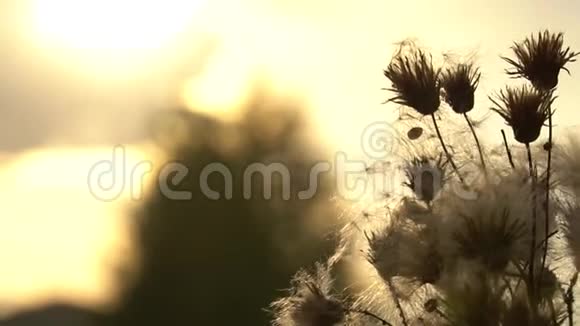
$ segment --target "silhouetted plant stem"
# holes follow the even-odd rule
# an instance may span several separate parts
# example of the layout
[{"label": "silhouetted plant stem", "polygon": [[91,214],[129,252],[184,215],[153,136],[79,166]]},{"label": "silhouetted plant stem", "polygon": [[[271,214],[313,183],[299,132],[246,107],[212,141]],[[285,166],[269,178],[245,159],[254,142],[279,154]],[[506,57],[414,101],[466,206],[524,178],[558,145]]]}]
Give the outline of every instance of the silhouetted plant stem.
[{"label": "silhouetted plant stem", "polygon": [[547,238],[543,240],[535,247],[538,249],[542,248],[545,244],[547,240],[551,238],[558,233],[558,230],[556,230],[548,234]]},{"label": "silhouetted plant stem", "polygon": [[455,172],[462,183],[465,184],[465,182],[453,160],[453,159],[446,146],[439,129],[436,119],[435,114],[431,114],[431,115],[435,130],[440,141],[442,148],[446,155],[448,160],[452,166]]},{"label": "silhouetted plant stem", "polygon": [[505,132],[502,128],[501,131],[505,147],[509,162],[512,168],[515,168],[515,164],[514,164],[512,155],[508,145],[507,140],[505,133]]},{"label": "silhouetted plant stem", "polygon": [[552,131],[553,127],[552,122],[552,112],[550,112],[548,119],[548,125],[549,131],[547,147],[548,154],[547,158],[546,181],[545,208],[545,239],[543,255],[542,260],[542,267],[539,279],[538,284],[541,284],[543,275],[544,268],[546,263],[549,241],[549,226],[550,192],[551,163],[552,155]]},{"label": "silhouetted plant stem", "polygon": [[463,115],[471,131],[473,136],[479,153],[482,166],[484,170],[484,172],[487,176],[487,170],[485,162],[483,153],[478,137],[474,128],[470,120],[467,115],[467,113],[464,113]]},{"label": "silhouetted plant stem", "polygon": [[392,282],[390,280],[386,282],[391,293],[400,317],[403,325],[408,326],[408,323],[403,308],[397,295],[394,289]]},{"label": "silhouetted plant stem", "polygon": [[531,179],[532,197],[533,204],[532,205],[532,236],[531,243],[530,256],[528,270],[529,277],[528,294],[530,301],[531,306],[535,313],[536,308],[535,287],[535,280],[534,276],[535,270],[535,258],[536,244],[535,246],[536,238],[536,194],[535,196],[536,188],[535,174],[534,172],[532,155],[529,143],[525,144],[527,150],[529,170]]},{"label": "silhouetted plant stem", "polygon": [[528,282],[528,279],[526,279],[525,270],[527,267],[526,263],[521,266],[517,262],[513,262],[514,268],[515,266],[518,271],[519,275],[518,274],[517,282],[515,286],[515,289],[518,289],[522,281],[527,282]]},{"label": "silhouetted plant stem", "polygon": [[574,301],[572,299],[571,302],[567,303],[569,302],[566,303],[567,307],[567,311],[569,323],[569,326],[574,326],[574,322],[573,315],[574,313],[572,305]]},{"label": "silhouetted plant stem", "polygon": [[578,272],[576,272],[572,278],[570,282],[570,284],[564,295],[564,301],[566,305],[567,309],[567,313],[570,326],[574,325],[573,313],[574,315],[573,306],[575,300],[574,299],[574,294],[573,289],[577,281],[578,277]]},{"label": "silhouetted plant stem", "polygon": [[365,310],[349,309],[351,310],[347,310],[347,312],[352,313],[356,313],[371,317],[379,321],[383,325],[392,326],[394,325],[390,323],[384,319],[378,316],[377,315],[366,310]]},{"label": "silhouetted plant stem", "polygon": [[449,317],[445,315],[445,313],[438,308],[436,310],[435,308],[435,313],[441,317],[442,318],[449,322],[452,322]]}]

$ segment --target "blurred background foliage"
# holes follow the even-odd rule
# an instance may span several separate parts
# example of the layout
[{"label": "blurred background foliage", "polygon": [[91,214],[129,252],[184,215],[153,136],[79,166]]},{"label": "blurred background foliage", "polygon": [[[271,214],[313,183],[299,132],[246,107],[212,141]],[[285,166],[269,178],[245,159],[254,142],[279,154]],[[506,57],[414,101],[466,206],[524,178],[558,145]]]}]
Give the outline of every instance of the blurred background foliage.
[{"label": "blurred background foliage", "polygon": [[[16,316],[4,322],[8,325],[35,325],[42,323],[64,322],[68,325],[163,325],[167,324],[190,325],[265,325],[271,317],[266,310],[270,302],[289,286],[288,280],[299,267],[312,264],[319,257],[332,254],[331,250],[336,244],[331,236],[337,224],[331,177],[328,173],[319,175],[316,186],[318,190],[312,199],[297,200],[297,193],[310,188],[310,168],[322,159],[323,151],[311,137],[299,101],[273,96],[262,90],[257,90],[244,107],[241,120],[225,122],[206,115],[178,108],[161,111],[150,120],[150,134],[160,154],[144,200],[132,205],[131,234],[135,256],[116,267],[120,292],[117,304],[103,314],[61,304]],[[243,173],[252,163],[283,163],[291,175],[289,184],[284,185],[280,175],[272,174],[272,199],[264,199],[265,182],[259,172],[252,177],[252,197],[247,199],[243,196]],[[191,200],[177,200],[166,197],[157,184],[162,167],[172,163],[180,163],[190,169],[185,179],[169,188],[174,191],[189,191],[192,195]],[[233,195],[231,199],[224,198],[224,178],[216,173],[209,176],[208,186],[222,194],[220,200],[212,200],[201,192],[199,177],[205,167],[216,162],[224,164],[233,174]],[[282,186],[291,187],[291,200],[283,200]]]},{"label": "blurred background foliage", "polygon": [[[333,242],[326,239],[336,213],[331,202],[332,190],[328,175],[323,175],[314,198],[307,200],[297,200],[297,192],[308,189],[310,168],[321,157],[303,125],[303,115],[298,105],[282,99],[270,98],[265,93],[257,93],[247,105],[241,120],[235,123],[225,123],[190,111],[176,110],[163,113],[157,118],[153,128],[159,143],[167,152],[167,162],[180,162],[189,168],[189,175],[173,189],[192,192],[193,199],[181,201],[169,199],[156,186],[135,214],[135,237],[139,259],[139,269],[130,283],[122,279],[122,284],[131,284],[122,295],[120,306],[114,313],[113,320],[115,325],[160,325],[169,323],[183,325],[262,325],[268,322],[268,314],[263,311],[278,293],[277,289],[287,288],[289,278],[300,266],[309,265],[318,257],[328,254]],[[252,198],[243,199],[243,173],[249,165],[256,162],[271,163],[283,163],[291,172],[291,201],[282,200],[282,180],[279,175],[272,178],[272,200],[264,200],[262,177],[255,175],[252,181]],[[211,189],[221,190],[221,200],[210,200],[200,191],[199,177],[203,168],[215,162],[223,163],[233,174],[233,199],[224,199],[224,179],[218,174],[211,175],[208,181]]]}]

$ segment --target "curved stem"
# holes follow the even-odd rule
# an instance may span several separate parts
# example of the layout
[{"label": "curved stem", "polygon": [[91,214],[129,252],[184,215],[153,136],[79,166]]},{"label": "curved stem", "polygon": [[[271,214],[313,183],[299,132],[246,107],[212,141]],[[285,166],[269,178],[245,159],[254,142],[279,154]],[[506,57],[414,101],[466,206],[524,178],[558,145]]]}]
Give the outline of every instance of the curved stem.
[{"label": "curved stem", "polygon": [[452,158],[452,157],[447,148],[440,132],[434,113],[431,114],[431,115],[435,130],[440,141],[442,148],[446,155],[448,160],[452,166],[455,172],[462,183],[465,184],[465,182]]},{"label": "curved stem", "polygon": [[485,162],[483,153],[478,137],[474,128],[470,120],[467,115],[467,113],[464,113],[463,115],[471,131],[477,146],[478,151],[480,156],[481,163],[485,173],[487,174],[487,170]]},{"label": "curved stem", "polygon": [[514,164],[512,155],[508,145],[507,140],[505,133],[505,132],[502,128],[501,131],[505,147],[509,162],[513,170],[514,168],[515,170],[515,164]]},{"label": "curved stem", "polygon": [[532,184],[532,202],[533,200],[532,208],[532,234],[530,254],[529,264],[528,268],[529,280],[528,290],[530,301],[531,306],[534,312],[536,308],[535,287],[535,279],[534,277],[535,269],[536,230],[536,180],[533,166],[533,162],[532,155],[529,143],[525,144],[528,156],[528,161],[530,176]]}]

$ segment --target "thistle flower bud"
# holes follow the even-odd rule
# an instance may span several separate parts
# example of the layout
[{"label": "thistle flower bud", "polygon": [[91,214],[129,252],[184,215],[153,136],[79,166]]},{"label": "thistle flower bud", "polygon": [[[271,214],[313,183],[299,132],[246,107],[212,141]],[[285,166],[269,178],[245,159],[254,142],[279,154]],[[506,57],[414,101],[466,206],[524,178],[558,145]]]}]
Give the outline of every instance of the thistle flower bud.
[{"label": "thistle flower bud", "polygon": [[542,127],[551,113],[551,105],[554,99],[551,92],[543,92],[531,87],[525,85],[519,88],[514,88],[508,87],[497,94],[496,98],[490,97],[495,107],[491,109],[499,114],[513,130],[515,139],[520,143],[527,144],[534,142],[539,137]]},{"label": "thistle flower bud", "polygon": [[440,155],[437,160],[431,159],[425,156],[421,156],[408,162],[404,169],[407,179],[404,185],[411,189],[418,199],[423,201],[429,204],[441,190],[443,187],[445,179],[445,168],[446,162],[442,162],[442,158]]},{"label": "thistle flower bud", "polygon": [[392,83],[392,88],[388,89],[397,95],[387,101],[411,107],[422,115],[429,115],[437,111],[440,105],[440,87],[438,79],[439,74],[439,70],[433,67],[431,57],[421,50],[417,50],[410,54],[402,54],[395,56],[389,66],[384,70],[384,74]]},{"label": "thistle flower bud", "polygon": [[502,214],[493,214],[490,216],[480,216],[479,212],[473,212],[473,216],[460,215],[464,222],[454,235],[454,239],[457,243],[459,255],[469,260],[475,259],[480,261],[487,269],[493,272],[502,272],[513,258],[524,252],[519,246],[523,237],[526,233],[525,225],[521,220],[511,219],[506,208]]},{"label": "thistle flower bud", "polygon": [[466,113],[473,109],[474,105],[474,94],[479,82],[480,76],[479,70],[471,64],[460,64],[446,70],[441,77],[441,85],[444,91],[444,100],[450,105],[454,112],[461,114]]},{"label": "thistle flower bud", "polygon": [[562,69],[569,72],[565,66],[568,62],[574,62],[579,53],[575,52],[571,52],[569,47],[563,48],[563,33],[554,34],[546,30],[542,32],[538,32],[537,38],[532,35],[521,42],[515,43],[511,48],[516,56],[515,60],[509,58],[503,57],[503,59],[513,66],[514,70],[508,70],[507,73],[515,77],[523,77],[529,80],[537,88],[545,91],[550,90],[557,86],[559,73]]}]

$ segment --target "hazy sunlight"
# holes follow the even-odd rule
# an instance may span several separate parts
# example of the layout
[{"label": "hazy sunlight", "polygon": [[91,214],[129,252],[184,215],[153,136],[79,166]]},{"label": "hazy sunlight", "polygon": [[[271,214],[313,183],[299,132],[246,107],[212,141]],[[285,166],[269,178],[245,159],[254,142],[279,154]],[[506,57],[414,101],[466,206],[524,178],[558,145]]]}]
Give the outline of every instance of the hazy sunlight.
[{"label": "hazy sunlight", "polygon": [[34,15],[38,32],[49,41],[57,42],[66,47],[96,50],[142,50],[162,47],[176,35],[187,27],[201,0],[188,0],[150,1],[128,0],[123,1],[107,0],[96,1],[84,0],[35,0],[34,5]]}]

